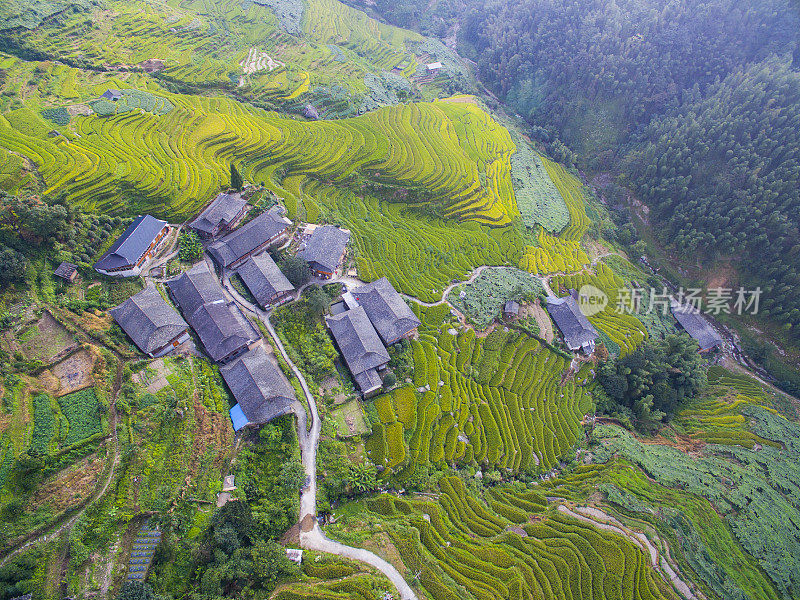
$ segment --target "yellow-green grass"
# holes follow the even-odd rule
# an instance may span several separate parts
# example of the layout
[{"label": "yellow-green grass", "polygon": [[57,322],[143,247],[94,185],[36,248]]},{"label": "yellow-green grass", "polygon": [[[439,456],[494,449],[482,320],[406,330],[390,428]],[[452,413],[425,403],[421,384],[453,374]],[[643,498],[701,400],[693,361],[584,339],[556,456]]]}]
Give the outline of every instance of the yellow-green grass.
[{"label": "yellow-green grass", "polygon": [[[536,340],[520,333],[497,330],[484,339],[478,338],[470,328],[452,336],[450,323],[443,321],[448,309],[440,307],[424,310],[417,308],[423,321],[418,340],[411,341],[414,364],[413,386],[376,400],[381,427],[375,429],[367,444],[370,458],[379,465],[393,468],[404,466],[400,479],[412,474],[415,464],[476,463],[517,472],[551,468],[582,436],[581,419],[593,405],[588,391],[572,382],[560,385],[562,374],[568,367],[568,359],[545,348]],[[407,431],[407,445],[400,433]]]}]

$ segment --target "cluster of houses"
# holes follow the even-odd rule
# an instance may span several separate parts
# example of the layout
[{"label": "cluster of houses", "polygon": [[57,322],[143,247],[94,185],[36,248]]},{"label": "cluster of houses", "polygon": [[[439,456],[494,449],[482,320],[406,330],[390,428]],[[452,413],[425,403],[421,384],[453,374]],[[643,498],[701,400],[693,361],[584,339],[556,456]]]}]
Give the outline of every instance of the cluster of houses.
[{"label": "cluster of houses", "polygon": [[388,280],[385,277],[343,294],[343,301],[332,307],[332,315],[326,318],[326,323],[359,389],[366,398],[382,389],[383,374],[387,368],[390,358],[387,348],[401,340],[414,334],[421,323]]},{"label": "cluster of houses", "polygon": [[[207,355],[216,363],[236,402],[230,413],[236,431],[250,424],[260,424],[291,411],[296,396],[287,379],[263,345],[262,336],[235,302],[228,300],[220,281],[206,261],[202,261],[166,283],[167,297],[155,286],[149,286],[111,311],[112,316],[142,352],[153,358],[164,356],[190,340],[190,328],[194,332]],[[187,226],[208,242],[207,251],[221,273],[236,271],[259,305],[268,308],[291,299],[295,289],[265,250],[287,240],[291,222],[277,205],[238,227],[247,210],[247,203],[241,194],[232,192],[219,195]],[[139,275],[149,259],[157,253],[170,230],[166,223],[147,215],[136,218],[95,265],[95,270],[106,275],[130,277]],[[331,226],[317,227],[303,245],[300,253],[316,277],[328,279],[341,267],[350,233]],[[388,354],[379,340],[380,349],[386,358],[380,368],[388,364]],[[58,267],[69,278],[69,264]]]}]

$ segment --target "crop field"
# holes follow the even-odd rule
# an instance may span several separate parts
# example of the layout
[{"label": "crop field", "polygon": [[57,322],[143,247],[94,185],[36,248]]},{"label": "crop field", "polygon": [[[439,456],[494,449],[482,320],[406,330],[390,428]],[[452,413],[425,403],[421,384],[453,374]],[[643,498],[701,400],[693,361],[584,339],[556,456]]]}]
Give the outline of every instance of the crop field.
[{"label": "crop field", "polygon": [[[108,117],[75,117],[71,128],[57,138],[48,137],[43,120],[41,130],[32,130],[25,119],[0,118],[0,144],[33,160],[52,193],[64,194],[69,200],[88,208],[109,212],[121,211],[123,194],[145,196],[137,208],[173,218],[187,218],[226,181],[230,160],[239,162],[247,179],[270,186],[282,196],[294,196],[279,185],[285,176],[294,174],[341,183],[358,174],[379,186],[387,186],[399,200],[424,204],[448,217],[496,225],[509,224],[514,206],[506,157],[512,147],[508,132],[475,106],[440,103],[424,103],[385,108],[357,118],[331,122],[299,122],[261,111],[249,110],[232,100],[170,95],[166,98],[176,107],[164,116],[135,112]],[[477,125],[467,138],[459,138],[456,131],[467,122]],[[480,182],[483,177],[490,178],[485,186]],[[275,178],[278,170],[284,177]]]},{"label": "crop field", "polygon": [[557,235],[569,224],[570,216],[565,202],[546,170],[542,159],[523,139],[516,142],[517,149],[511,158],[511,167],[516,201],[526,227],[533,227],[539,224],[544,230]]},{"label": "crop field", "polygon": [[439,301],[446,286],[454,279],[466,279],[473,269],[481,265],[502,265],[520,255],[522,243],[511,228],[492,228],[471,223],[447,222],[440,218],[424,214],[400,203],[380,201],[373,195],[358,196],[350,191],[312,181],[303,187],[303,204],[307,219],[337,223],[353,232],[351,241],[359,276],[362,280],[370,281],[386,276],[397,290],[428,302]]},{"label": "crop field", "polygon": [[[247,77],[244,91],[264,100],[280,101],[308,89],[308,71],[314,71],[315,84],[345,83],[349,89],[362,91],[365,73],[391,69],[401,62],[409,63],[406,75],[410,76],[416,67],[414,56],[406,47],[406,42],[417,42],[424,39],[417,34],[382,24],[334,0],[313,0],[309,2],[268,2],[228,3],[217,0],[195,0],[181,4],[180,8],[136,0],[113,0],[104,4],[104,10],[77,10],[61,17],[67,22],[46,23],[35,29],[16,34],[19,43],[38,52],[61,57],[72,63],[101,68],[106,65],[136,65],[150,59],[162,60],[164,68],[161,74],[166,79],[200,87],[212,85],[234,88],[245,73],[241,65],[252,46],[258,46],[286,67],[274,72],[264,71]],[[335,45],[346,53],[348,59],[339,62],[327,45]],[[301,13],[296,27],[287,27],[287,13]]]},{"label": "crop field", "polygon": [[616,425],[596,427],[595,435],[601,442],[602,452],[597,453],[598,459],[619,455],[639,465],[653,480],[666,487],[677,487],[710,501],[725,519],[741,546],[755,558],[781,594],[791,597],[797,594],[800,583],[800,566],[797,559],[800,548],[800,498],[796,492],[796,483],[800,475],[800,453],[796,442],[800,433],[800,426],[758,405],[750,405],[741,411],[756,424],[750,427],[753,433],[784,447],[779,449],[769,445],[752,450],[740,445],[730,445],[730,436],[725,445],[707,444],[701,457],[694,458],[670,446],[644,445]]},{"label": "crop field", "polygon": [[[535,297],[541,295],[544,290],[540,280],[521,270],[510,268],[490,268],[482,271],[480,275],[471,283],[453,288],[448,297],[450,304],[463,312],[476,327],[483,329],[496,318],[501,317],[504,305],[508,300],[520,301],[523,297]],[[465,295],[461,297],[462,290]]]},{"label": "crop field", "polygon": [[[407,569],[423,588],[427,597],[437,600],[472,598],[479,600],[524,598],[589,600],[635,598],[643,600],[674,598],[668,587],[649,566],[649,560],[638,546],[618,535],[548,509],[547,500],[537,492],[509,486],[497,486],[486,491],[483,498],[467,488],[459,477],[449,476],[439,480],[440,495],[436,501],[379,496],[367,503],[369,511],[380,516]],[[352,525],[346,521],[331,528],[333,535]]]},{"label": "crop field", "polygon": [[604,292],[608,298],[608,303],[602,311],[587,318],[601,334],[605,334],[604,340],[610,353],[625,355],[631,351],[649,335],[643,323],[636,316],[618,310],[619,302],[619,290],[627,286],[605,263],[599,262],[595,269],[596,275],[585,272],[576,275],[556,276],[551,281],[551,286],[554,292],[558,293],[559,288],[580,290],[583,285],[591,285]]},{"label": "crop field", "polygon": [[655,528],[659,535],[669,540],[671,555],[677,559],[683,574],[691,574],[706,595],[723,599],[744,597],[761,600],[775,600],[779,597],[774,587],[755,559],[744,551],[729,527],[708,500],[680,489],[665,487],[648,479],[642,471],[623,461],[619,460],[602,465],[582,466],[567,475],[545,482],[539,487],[540,493],[562,497],[583,504],[599,490],[604,494],[610,511],[618,518],[635,529]]},{"label": "crop field", "polygon": [[589,392],[572,382],[560,386],[561,375],[568,367],[569,359],[544,347],[536,340],[518,332],[496,330],[484,339],[476,337],[472,329],[455,330],[445,318],[450,312],[442,305],[426,310],[419,309],[422,322],[419,339],[412,341],[414,364],[413,387],[401,389],[374,400],[380,422],[373,424],[373,434],[366,444],[371,460],[396,472],[400,481],[412,475],[416,464],[476,463],[517,472],[549,469],[584,436],[580,421],[593,405]]}]

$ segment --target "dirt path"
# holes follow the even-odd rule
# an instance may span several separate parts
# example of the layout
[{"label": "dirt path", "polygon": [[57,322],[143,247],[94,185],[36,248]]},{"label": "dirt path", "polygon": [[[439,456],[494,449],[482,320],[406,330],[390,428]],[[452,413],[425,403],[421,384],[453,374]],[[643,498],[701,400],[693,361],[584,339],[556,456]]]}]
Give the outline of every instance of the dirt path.
[{"label": "dirt path", "polygon": [[650,557],[651,566],[655,569],[660,569],[679,593],[685,598],[692,600],[698,600],[698,596],[694,594],[687,584],[681,579],[675,570],[644,533],[631,530],[612,516],[595,507],[578,507],[574,511],[564,505],[559,505],[557,511],[599,528],[622,536],[635,544]]}]

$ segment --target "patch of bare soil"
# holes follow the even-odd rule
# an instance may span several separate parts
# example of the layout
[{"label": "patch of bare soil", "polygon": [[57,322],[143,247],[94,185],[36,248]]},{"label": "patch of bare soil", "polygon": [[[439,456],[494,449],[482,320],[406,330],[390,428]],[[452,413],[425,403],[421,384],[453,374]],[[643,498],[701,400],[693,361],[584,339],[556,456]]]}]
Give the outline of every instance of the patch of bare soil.
[{"label": "patch of bare soil", "polygon": [[46,504],[57,514],[70,507],[83,502],[91,495],[97,482],[102,475],[104,462],[93,454],[54,475],[38,488],[31,500],[27,510],[33,510]]},{"label": "patch of bare soil", "polygon": [[549,316],[546,311],[537,301],[533,303],[526,303],[521,306],[520,311],[520,317],[525,318],[530,316],[534,317],[539,328],[540,336],[548,342],[552,343],[554,339],[554,333],[552,323]]},{"label": "patch of bare soil", "polygon": [[51,370],[52,375],[58,380],[58,387],[57,392],[59,396],[64,395],[93,385],[93,373],[95,365],[98,359],[98,355],[88,350],[80,350],[54,366]]},{"label": "patch of bare soil", "polygon": [[47,363],[78,345],[68,330],[54,318],[50,312],[45,311],[37,322],[29,326],[36,329],[35,334],[28,340],[21,344],[24,353],[31,359],[37,359]]}]

